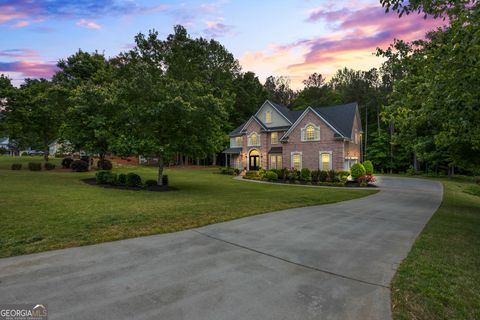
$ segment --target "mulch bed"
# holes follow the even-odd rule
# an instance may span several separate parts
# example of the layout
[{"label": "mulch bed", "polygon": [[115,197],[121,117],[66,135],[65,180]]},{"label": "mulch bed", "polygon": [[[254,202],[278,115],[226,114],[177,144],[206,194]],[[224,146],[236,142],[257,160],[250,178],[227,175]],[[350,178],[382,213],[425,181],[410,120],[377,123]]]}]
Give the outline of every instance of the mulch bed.
[{"label": "mulch bed", "polygon": [[142,191],[164,192],[171,191],[175,191],[179,189],[173,187],[167,186],[162,186],[156,185],[158,186],[140,187],[130,187],[123,185],[110,185],[106,184],[98,185],[96,182],[96,178],[89,178],[85,179],[81,179],[81,181],[89,185],[110,189],[119,189],[123,190]]}]

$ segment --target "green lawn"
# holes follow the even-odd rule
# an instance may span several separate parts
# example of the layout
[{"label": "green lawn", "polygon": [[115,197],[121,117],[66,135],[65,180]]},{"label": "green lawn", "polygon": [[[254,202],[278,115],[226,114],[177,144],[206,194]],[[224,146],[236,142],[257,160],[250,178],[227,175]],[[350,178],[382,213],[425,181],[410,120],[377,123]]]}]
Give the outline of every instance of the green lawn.
[{"label": "green lawn", "polygon": [[[79,179],[95,176],[93,173],[53,172],[31,172],[27,170],[15,171],[9,170],[12,158],[0,157],[0,257],[4,257],[61,248],[77,246],[132,237],[176,231],[261,213],[289,208],[336,202],[366,196],[376,192],[371,190],[308,188],[260,184],[233,180],[232,177],[213,173],[214,169],[194,170],[181,169],[167,170],[170,184],[179,190],[161,193],[155,192],[107,189],[85,184]],[[144,179],[155,178],[156,169],[145,167],[116,167],[115,172],[135,171]],[[33,159],[26,157],[20,160],[25,163]]]},{"label": "green lawn", "polygon": [[442,205],[429,222],[417,240],[408,256],[401,264],[392,283],[392,307],[394,319],[480,319],[480,187],[464,179],[442,179],[444,187],[444,197]]}]

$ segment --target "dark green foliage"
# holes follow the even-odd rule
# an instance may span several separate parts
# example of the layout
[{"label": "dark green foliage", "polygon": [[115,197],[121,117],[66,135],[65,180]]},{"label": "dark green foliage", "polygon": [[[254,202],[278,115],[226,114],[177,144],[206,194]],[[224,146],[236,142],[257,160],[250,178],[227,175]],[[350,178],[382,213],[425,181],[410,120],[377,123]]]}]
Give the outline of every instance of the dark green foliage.
[{"label": "dark green foliage", "polygon": [[118,176],[118,180],[117,178],[118,183],[122,185],[126,184],[126,178],[127,178],[126,174],[120,173]]},{"label": "dark green foliage", "polygon": [[293,168],[288,171],[288,175],[287,176],[289,181],[293,182],[297,180],[300,180],[300,172],[297,170]]},{"label": "dark green foliage", "polygon": [[237,175],[239,174],[239,170],[235,168],[227,167],[228,168],[223,167],[221,168],[219,168],[221,174],[232,175]]},{"label": "dark green foliage", "polygon": [[151,179],[145,181],[145,186],[150,187],[157,186],[158,184],[159,183],[155,180]]},{"label": "dark green foliage", "polygon": [[267,171],[266,171],[264,175],[264,178],[270,181],[274,181],[278,180],[278,176],[276,172],[274,172],[271,170]]},{"label": "dark green foliage", "polygon": [[169,180],[168,175],[162,175],[162,185],[167,186],[168,186],[169,182]]},{"label": "dark green foliage", "polygon": [[129,187],[137,187],[141,185],[141,182],[142,184],[141,178],[138,174],[134,173],[130,172],[132,173],[128,173],[126,177],[126,185]]},{"label": "dark green foliage", "polygon": [[356,180],[360,177],[365,175],[366,173],[365,167],[361,164],[359,163],[355,163],[351,168],[351,174],[353,179]]},{"label": "dark green foliage", "polygon": [[347,181],[349,174],[350,176],[350,171],[338,171],[337,174],[338,179],[343,182]]},{"label": "dark green foliage", "polygon": [[113,173],[110,171],[98,171],[96,174],[96,180],[97,184],[109,184],[113,185],[117,184],[117,175]]},{"label": "dark green foliage", "polygon": [[45,162],[47,163],[44,163],[44,166],[45,170],[51,170],[55,169],[56,165],[55,167],[55,164],[49,162]]},{"label": "dark green foliage", "polygon": [[72,158],[68,157],[67,157],[63,159],[62,158],[62,162],[61,164],[63,168],[68,169],[69,169],[71,165],[74,160]]},{"label": "dark green foliage", "polygon": [[21,170],[22,166],[22,164],[20,163],[14,163],[11,165],[11,169],[14,170]]},{"label": "dark green foliage", "polygon": [[311,173],[311,178],[313,183],[318,183],[320,181],[320,177],[321,171],[319,170],[312,170]]},{"label": "dark green foliage", "polygon": [[319,180],[317,181],[322,182],[327,182],[328,174],[328,172],[324,170],[321,170],[319,174]]},{"label": "dark green foliage", "polygon": [[89,166],[87,162],[82,160],[76,160],[71,163],[70,167],[73,171],[80,172],[87,172],[89,168]]},{"label": "dark green foliage", "polygon": [[371,161],[369,160],[367,160],[363,162],[363,165],[365,169],[367,175],[372,175],[374,171],[373,165]]},{"label": "dark green foliage", "polygon": [[330,170],[328,171],[327,172],[327,182],[338,182],[341,180],[338,177],[337,172],[333,171],[335,170]]},{"label": "dark green foliage", "polygon": [[311,175],[311,171],[307,168],[302,168],[301,172],[300,173],[300,180],[305,181],[307,182],[312,180]]},{"label": "dark green foliage", "polygon": [[106,159],[102,160],[100,160],[97,162],[97,166],[99,170],[112,170],[113,166],[111,161]]},{"label": "dark green foliage", "polygon": [[29,162],[28,165],[29,170],[32,171],[41,171],[42,169],[42,164],[38,162]]}]

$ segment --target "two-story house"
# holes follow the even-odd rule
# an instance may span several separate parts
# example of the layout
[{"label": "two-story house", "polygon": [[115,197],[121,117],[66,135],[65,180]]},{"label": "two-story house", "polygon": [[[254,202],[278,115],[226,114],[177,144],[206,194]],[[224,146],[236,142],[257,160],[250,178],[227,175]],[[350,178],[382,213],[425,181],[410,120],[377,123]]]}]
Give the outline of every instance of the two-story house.
[{"label": "two-story house", "polygon": [[360,116],[357,103],[353,103],[324,107],[309,107],[303,110],[291,110],[286,107],[267,100],[249,120],[230,133],[230,148],[224,151],[230,161],[230,166],[243,170],[294,168],[299,170],[303,168],[327,170],[348,170],[355,163],[361,161],[361,150],[362,130]]}]

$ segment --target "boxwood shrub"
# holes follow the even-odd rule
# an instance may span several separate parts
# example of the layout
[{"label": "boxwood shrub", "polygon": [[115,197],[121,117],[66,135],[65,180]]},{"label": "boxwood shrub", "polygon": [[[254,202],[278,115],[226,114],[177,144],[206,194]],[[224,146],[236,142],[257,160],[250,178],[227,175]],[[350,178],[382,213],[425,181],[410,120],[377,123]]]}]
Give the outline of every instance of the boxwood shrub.
[{"label": "boxwood shrub", "polygon": [[358,163],[355,163],[351,168],[351,172],[352,178],[356,180],[360,177],[366,174],[366,172],[365,168],[362,164]]},{"label": "boxwood shrub", "polygon": [[40,171],[42,170],[42,166],[41,163],[37,162],[29,162],[28,165],[29,170],[34,171]]},{"label": "boxwood shrub", "polygon": [[89,167],[87,162],[82,160],[76,160],[71,163],[70,167],[73,171],[80,172],[87,172]]},{"label": "boxwood shrub", "polygon": [[129,187],[136,187],[140,186],[142,182],[141,179],[141,178],[138,174],[134,173],[128,173],[126,176],[126,185]]},{"label": "boxwood shrub", "polygon": [[127,178],[126,174],[120,173],[118,176],[117,182],[122,185],[125,185],[126,183],[126,178]]},{"label": "boxwood shrub", "polygon": [[311,171],[307,168],[302,168],[300,174],[300,180],[305,181],[307,182],[312,180],[311,177]]},{"label": "boxwood shrub", "polygon": [[68,169],[69,169],[71,165],[74,160],[72,158],[68,157],[67,157],[63,159],[62,160],[61,164],[63,168]]},{"label": "boxwood shrub", "polygon": [[274,181],[278,180],[278,174],[275,172],[271,170],[267,171],[266,171],[264,175],[264,178],[270,181]]},{"label": "boxwood shrub", "polygon": [[22,164],[20,163],[14,163],[11,165],[11,169],[14,170],[21,170],[22,166]]},{"label": "boxwood shrub", "polygon": [[363,165],[365,169],[366,173],[366,175],[373,175],[373,172],[374,170],[372,162],[369,160],[367,160],[363,162]]},{"label": "boxwood shrub", "polygon": [[100,171],[96,173],[96,183],[99,184],[108,184],[115,185],[117,182],[117,175],[109,171]]},{"label": "boxwood shrub", "polygon": [[152,187],[157,185],[158,184],[156,180],[150,179],[145,181],[145,185],[148,187]]},{"label": "boxwood shrub", "polygon": [[162,183],[164,186],[168,186],[169,182],[168,175],[162,175]]},{"label": "boxwood shrub", "polygon": [[55,167],[55,164],[48,162],[47,161],[44,165],[44,168],[47,170],[51,170],[55,169],[56,165]]},{"label": "boxwood shrub", "polygon": [[97,162],[97,166],[99,170],[112,170],[113,166],[111,161],[106,159],[102,160],[100,160]]}]

